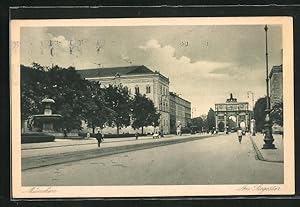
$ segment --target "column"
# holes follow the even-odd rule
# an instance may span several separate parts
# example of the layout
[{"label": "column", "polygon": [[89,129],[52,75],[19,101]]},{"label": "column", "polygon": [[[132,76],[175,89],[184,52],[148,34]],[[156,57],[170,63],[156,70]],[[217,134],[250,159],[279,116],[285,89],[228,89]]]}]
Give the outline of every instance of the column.
[{"label": "column", "polygon": [[226,131],[227,121],[227,117],[225,112],[224,114],[224,119],[225,127],[224,125],[225,129]]},{"label": "column", "polygon": [[235,127],[239,127],[239,116],[238,112],[236,118],[237,126]]},{"label": "column", "polygon": [[216,112],[215,124],[215,128],[217,131],[218,125],[218,114]]},{"label": "column", "polygon": [[248,129],[249,128],[248,123],[248,114],[247,111],[245,117],[246,121],[245,119],[246,129]]}]

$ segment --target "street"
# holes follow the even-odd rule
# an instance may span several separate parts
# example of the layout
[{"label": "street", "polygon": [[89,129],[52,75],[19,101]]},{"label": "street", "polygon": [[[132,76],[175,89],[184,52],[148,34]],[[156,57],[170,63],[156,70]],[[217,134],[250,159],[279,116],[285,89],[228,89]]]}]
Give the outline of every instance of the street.
[{"label": "street", "polygon": [[234,132],[233,134],[216,136],[197,140],[133,151],[112,155],[77,161],[22,171],[22,185],[27,186],[87,186],[110,185],[184,185],[229,184],[254,184],[258,183],[267,184],[278,184],[283,183],[283,163],[266,162],[255,159],[255,152],[248,136],[244,136],[240,145]]}]

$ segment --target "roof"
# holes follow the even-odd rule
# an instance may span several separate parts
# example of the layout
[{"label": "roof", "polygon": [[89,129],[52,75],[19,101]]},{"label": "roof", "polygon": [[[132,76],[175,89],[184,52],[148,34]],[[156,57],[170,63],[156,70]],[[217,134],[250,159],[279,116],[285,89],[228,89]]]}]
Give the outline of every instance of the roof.
[{"label": "roof", "polygon": [[145,66],[144,65],[140,65],[138,66],[133,66],[121,67],[101,68],[87,69],[81,70],[77,70],[77,71],[81,76],[85,78],[104,77],[109,77],[119,75],[121,76],[126,75],[148,74],[152,74],[156,73],[154,72]]},{"label": "roof", "polygon": [[282,65],[277,65],[279,66],[273,66],[270,72],[269,77],[270,79],[274,73],[282,73]]},{"label": "roof", "polygon": [[[191,102],[179,96],[179,94],[177,94],[174,92],[169,92],[170,97],[172,97],[176,98],[177,96],[177,98],[182,100],[188,103],[192,103]],[[170,100],[171,100],[171,99],[170,98]]]}]

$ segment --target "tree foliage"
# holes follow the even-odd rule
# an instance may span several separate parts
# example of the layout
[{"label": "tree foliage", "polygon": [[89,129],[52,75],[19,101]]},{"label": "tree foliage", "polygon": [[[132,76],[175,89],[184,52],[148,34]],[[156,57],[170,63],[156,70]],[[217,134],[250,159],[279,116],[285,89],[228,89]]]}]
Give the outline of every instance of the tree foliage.
[{"label": "tree foliage", "polygon": [[27,119],[28,119],[28,117],[34,114],[37,114],[42,112],[42,107],[41,103],[44,85],[43,81],[41,79],[44,73],[44,68],[40,67],[39,66],[39,65],[34,63],[32,68],[21,65],[21,118],[23,121]]},{"label": "tree foliage", "polygon": [[137,95],[136,93],[132,102],[132,115],[133,121],[132,126],[135,130],[136,129],[142,128],[142,135],[143,133],[143,128],[146,126],[154,126],[154,127],[159,125],[159,122],[160,114],[158,113],[157,112],[153,102],[148,98],[144,95],[137,93]]},{"label": "tree foliage", "polygon": [[256,125],[256,130],[260,132],[261,132],[264,127],[264,122],[266,114],[265,110],[266,110],[267,105],[267,101],[266,97],[260,97],[256,102],[254,108],[254,117]]},{"label": "tree foliage", "polygon": [[115,86],[117,85],[110,85],[106,88],[105,93],[105,100],[107,107],[109,107],[112,111],[110,120],[106,123],[110,126],[116,126],[117,128],[117,134],[119,134],[119,129],[122,127],[126,127],[130,125],[131,104],[130,96],[128,91],[126,88],[121,85]]},{"label": "tree foliage", "polygon": [[215,126],[215,111],[211,108],[210,108],[207,115],[207,126],[208,130],[212,130]]},{"label": "tree foliage", "polygon": [[195,127],[196,127],[197,131],[201,131],[202,129],[203,127],[204,129],[204,122],[202,118],[200,117],[196,117],[192,119],[191,122],[192,126]]},{"label": "tree foliage", "polygon": [[86,102],[83,111],[84,116],[88,127],[92,128],[93,132],[94,135],[95,131],[95,128],[98,127],[103,128],[106,122],[111,121],[114,113],[114,111],[108,107],[105,101],[105,91],[104,89],[100,87],[100,83],[98,82],[92,81],[87,83],[88,93],[89,97]]},{"label": "tree foliage", "polygon": [[[93,134],[96,127],[113,126],[117,126],[117,134],[119,134],[119,128],[130,126],[131,116],[133,112],[133,127],[138,128],[151,125],[158,126],[160,115],[156,110],[152,101],[144,96],[136,95],[132,101],[127,88],[120,85],[110,85],[107,87],[102,87],[100,82],[84,80],[77,72],[74,67],[62,68],[58,66],[48,67],[42,66],[34,62],[31,67],[21,65],[21,113],[22,123],[34,114],[43,114],[43,107],[41,101],[45,98],[51,98],[56,102],[53,108],[53,112],[62,115],[59,126],[61,130],[66,128],[68,132],[73,129],[81,129],[82,121],[86,122],[88,127],[93,128]],[[36,123],[36,126],[41,127],[41,124]]]},{"label": "tree foliage", "polygon": [[[99,107],[101,113],[104,109],[100,103],[103,98],[99,93],[102,93],[98,90],[94,90],[97,88],[95,84],[81,78],[79,74],[76,72],[74,67],[64,68],[58,67],[60,66],[46,67],[42,66],[36,63],[33,63],[32,67],[28,67],[21,65],[21,104],[22,122],[32,115],[43,113],[43,107],[41,101],[45,98],[51,98],[56,102],[53,108],[53,112],[62,115],[60,129],[65,128],[68,132],[72,129],[81,129],[81,120],[87,120],[89,124],[93,123],[96,118],[91,116],[92,111],[97,111],[97,116],[104,117],[99,112]],[[96,93],[96,99],[93,98],[95,94]]]},{"label": "tree foliage", "polygon": [[270,115],[271,119],[273,122],[274,123],[280,125],[278,126],[283,126],[283,102],[279,102],[275,104],[272,109]]}]

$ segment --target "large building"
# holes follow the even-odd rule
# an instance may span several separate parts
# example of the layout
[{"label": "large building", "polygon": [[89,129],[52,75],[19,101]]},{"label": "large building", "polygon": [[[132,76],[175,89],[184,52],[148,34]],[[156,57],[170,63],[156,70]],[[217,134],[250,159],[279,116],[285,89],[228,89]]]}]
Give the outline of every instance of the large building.
[{"label": "large building", "polygon": [[[271,70],[269,75],[270,81],[270,104],[271,110],[275,105],[276,103],[280,103],[283,102],[283,76],[282,65],[278,65],[280,66],[273,66]],[[280,125],[274,123],[272,127],[273,132],[276,133],[282,133],[283,131],[283,127],[279,126]]]},{"label": "large building", "polygon": [[270,81],[270,105],[272,109],[275,104],[283,101],[283,78],[282,69],[282,65],[278,65],[280,66],[273,66],[271,70],[269,75]]},{"label": "large building", "polygon": [[191,103],[188,101],[178,96],[176,93],[170,92],[170,125],[171,133],[177,132],[176,131],[176,129],[179,124],[182,127],[180,128],[184,128],[188,127],[188,124],[191,123]]},{"label": "large building", "polygon": [[[107,68],[101,68],[93,69],[77,70],[80,75],[87,80],[96,81],[100,81],[101,85],[107,86],[111,84],[116,85],[122,84],[123,87],[127,87],[130,94],[133,95],[137,92],[144,94],[153,101],[155,106],[161,114],[160,121],[159,129],[156,130],[162,130],[166,134],[170,133],[169,90],[169,79],[157,71],[153,71],[143,65],[138,66],[119,67]],[[130,126],[125,129],[121,129],[121,133],[133,132]],[[155,129],[152,127],[148,127],[143,130],[147,133],[152,133]],[[115,133],[112,131],[108,131],[104,133]],[[108,128],[105,130],[109,130]]]}]

